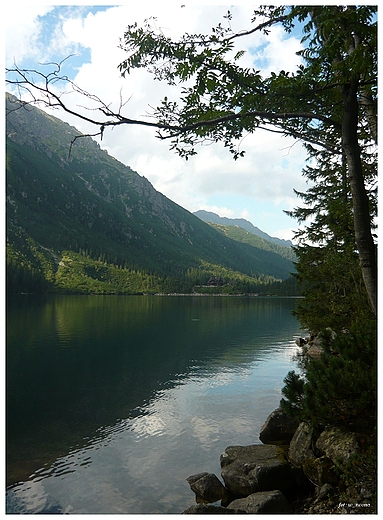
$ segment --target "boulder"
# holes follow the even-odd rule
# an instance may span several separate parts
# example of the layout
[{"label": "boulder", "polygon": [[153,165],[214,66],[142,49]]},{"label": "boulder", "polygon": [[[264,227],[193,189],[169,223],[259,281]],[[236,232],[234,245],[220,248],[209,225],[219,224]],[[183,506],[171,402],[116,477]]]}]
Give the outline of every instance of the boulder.
[{"label": "boulder", "polygon": [[279,513],[286,513],[290,512],[290,507],[288,502],[284,495],[278,490],[271,491],[267,491],[254,493],[245,498],[236,499],[229,504],[228,509],[244,510],[248,514]]},{"label": "boulder", "polygon": [[267,418],[261,427],[259,437],[263,444],[284,445],[289,444],[299,424],[296,419],[288,416],[281,408],[276,408]]},{"label": "boulder", "polygon": [[325,483],[320,489],[318,495],[318,500],[324,500],[328,498],[334,494],[335,492],[335,488],[329,483]]},{"label": "boulder", "polygon": [[321,356],[323,352],[323,348],[321,345],[317,344],[312,344],[307,350],[306,355],[311,358],[314,359],[319,359]]},{"label": "boulder", "polygon": [[333,463],[340,467],[344,467],[349,461],[352,456],[357,454],[360,451],[357,434],[342,429],[338,427],[328,427],[322,432],[317,441],[316,444],[317,449],[331,459]]},{"label": "boulder", "polygon": [[246,514],[246,512],[242,510],[233,509],[229,509],[224,507],[211,505],[201,504],[191,506],[183,511],[182,514],[239,514]]},{"label": "boulder", "polygon": [[232,446],[227,448],[220,458],[221,466],[221,474],[227,489],[231,493],[236,497],[245,497],[253,493],[261,491],[271,491],[277,489],[289,492],[292,486],[291,469],[285,458],[282,448],[272,445],[252,445],[248,446]]},{"label": "boulder", "polygon": [[204,472],[206,473],[200,473],[196,475],[191,476],[186,479],[188,482],[192,491],[195,493],[197,502],[202,501],[206,503],[211,503],[215,502],[219,500],[226,500],[228,493],[226,489],[218,478],[215,474]]},{"label": "boulder", "polygon": [[332,341],[335,339],[337,334],[330,328],[326,328],[326,339],[320,334],[310,339],[309,343],[309,347],[306,352],[306,355],[314,359],[319,359],[324,351],[323,346],[324,342],[329,340]]},{"label": "boulder", "polygon": [[337,484],[338,478],[336,474],[334,463],[326,456],[317,458],[316,457],[304,459],[302,466],[304,473],[309,480],[316,486],[322,487],[325,484]]},{"label": "boulder", "polygon": [[209,474],[206,472],[203,472],[190,476],[186,479],[189,484],[190,485],[191,485],[200,479]]},{"label": "boulder", "polygon": [[310,459],[315,457],[312,447],[313,445],[313,428],[306,422],[299,423],[300,424],[295,432],[290,444],[288,452],[288,459],[294,466],[301,467],[304,460],[309,458]]}]

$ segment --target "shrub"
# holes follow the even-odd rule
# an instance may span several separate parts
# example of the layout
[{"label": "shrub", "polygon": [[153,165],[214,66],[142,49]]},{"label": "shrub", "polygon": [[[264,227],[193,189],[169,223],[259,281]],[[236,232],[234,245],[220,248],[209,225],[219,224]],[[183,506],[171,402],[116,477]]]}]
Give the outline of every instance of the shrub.
[{"label": "shrub", "polygon": [[288,413],[296,416],[302,420],[308,420],[315,426],[322,426],[331,425],[344,426],[355,431],[372,431],[376,424],[377,400],[377,344],[376,321],[357,321],[347,332],[339,333],[333,338],[326,330],[322,334],[323,353],[319,359],[306,360],[304,377],[298,375],[291,371],[284,380],[285,386],[282,391],[284,397],[281,401],[281,407]]}]

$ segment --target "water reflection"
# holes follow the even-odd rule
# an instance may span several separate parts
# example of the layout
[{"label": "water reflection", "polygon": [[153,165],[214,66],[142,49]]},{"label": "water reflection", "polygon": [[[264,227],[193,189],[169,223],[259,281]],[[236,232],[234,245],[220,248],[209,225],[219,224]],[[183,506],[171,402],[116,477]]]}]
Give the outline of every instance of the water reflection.
[{"label": "water reflection", "polygon": [[[291,338],[298,333],[298,324],[291,314],[292,300],[271,300],[212,298],[69,297],[47,298],[11,308],[8,313],[7,396],[8,483],[30,480],[12,488],[8,494],[8,512],[48,510],[60,507],[63,511],[79,513],[160,513],[179,512],[179,502],[190,494],[184,480],[188,474],[206,469],[200,466],[209,458],[217,463],[220,453],[212,453],[219,443],[221,451],[236,438],[245,444],[252,435],[257,442],[257,429],[279,400],[281,382],[291,365],[291,355],[295,348]],[[143,496],[142,481],[150,492]]]}]

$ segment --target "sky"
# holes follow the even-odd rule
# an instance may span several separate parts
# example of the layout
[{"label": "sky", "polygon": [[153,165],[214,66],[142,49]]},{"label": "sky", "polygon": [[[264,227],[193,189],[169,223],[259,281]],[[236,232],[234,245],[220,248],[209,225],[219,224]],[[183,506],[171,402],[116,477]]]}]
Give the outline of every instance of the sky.
[{"label": "sky", "polygon": [[[117,109],[121,98],[125,103],[123,115],[133,118],[146,118],[150,106],[158,106],[163,96],[176,96],[178,92],[157,81],[145,70],[135,70],[123,80],[117,68],[126,55],[118,46],[127,25],[136,22],[141,25],[146,18],[154,16],[158,27],[167,35],[176,39],[186,32],[210,32],[211,28],[224,21],[223,17],[229,9],[233,16],[231,23],[234,32],[249,28],[253,7],[245,2],[234,6],[213,0],[204,4],[193,2],[126,2],[122,5],[88,5],[80,3],[68,6],[19,2],[12,2],[14,14],[3,21],[5,25],[6,66],[12,67],[15,62],[19,67],[47,70],[47,63],[60,62],[72,54],[65,62],[63,71],[79,86]],[[246,156],[235,161],[221,143],[197,147],[198,154],[186,161],[169,149],[169,142],[158,140],[153,129],[136,126],[125,126],[106,131],[100,144],[111,155],[149,180],[156,189],[181,206],[192,212],[202,209],[214,212],[223,217],[246,219],[271,236],[291,240],[299,224],[283,212],[298,206],[299,202],[293,190],[306,191],[307,185],[301,174],[306,155],[299,142],[262,130],[247,136],[241,141]],[[294,71],[300,62],[296,53],[300,47],[300,34],[285,34],[281,28],[274,28],[267,37],[258,34],[247,40],[241,39],[240,48],[246,51],[241,64],[260,70],[263,75],[281,70]],[[98,129],[70,115],[57,111],[52,114],[69,123],[84,133],[95,133]],[[72,97],[74,106],[81,101]]]}]

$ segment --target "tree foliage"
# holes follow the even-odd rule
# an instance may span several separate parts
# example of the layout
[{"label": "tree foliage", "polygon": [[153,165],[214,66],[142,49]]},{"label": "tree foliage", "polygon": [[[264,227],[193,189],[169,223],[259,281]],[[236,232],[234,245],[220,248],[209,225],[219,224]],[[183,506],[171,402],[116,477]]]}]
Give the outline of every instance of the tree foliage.
[{"label": "tree foliage", "polygon": [[[294,249],[298,259],[296,263],[297,279],[301,286],[305,299],[297,305],[297,314],[302,325],[314,333],[318,333],[324,325],[328,326],[338,331],[348,327],[351,322],[363,314],[371,318],[371,313],[366,290],[363,280],[356,250],[353,229],[353,214],[352,197],[346,175],[346,167],[342,158],[334,158],[328,151],[312,152],[313,164],[306,167],[303,173],[311,184],[306,193],[296,193],[305,204],[288,213],[306,226],[296,233],[298,244]],[[371,210],[371,226],[376,213],[376,177],[367,167],[370,162],[374,163],[376,158],[368,155],[365,159],[366,169],[365,182],[369,197]]]},{"label": "tree foliage", "polygon": [[[252,132],[271,123],[275,131],[301,139],[311,155],[320,147],[343,160],[346,168],[345,177],[349,186],[353,208],[353,227],[365,284],[371,304],[376,312],[376,254],[371,229],[371,209],[366,187],[366,178],[369,172],[362,157],[376,139],[376,80],[377,76],[375,7],[371,6],[329,6],[307,7],[294,6],[290,7],[264,7],[254,13],[253,21],[262,18],[266,21],[243,33],[233,34],[221,25],[215,28],[209,36],[198,34],[186,34],[176,44],[162,34],[156,34],[149,22],[144,29],[135,25],[130,26],[124,36],[122,47],[129,55],[119,66],[123,75],[133,68],[145,67],[151,71],[156,79],[165,80],[172,86],[176,80],[184,85],[180,102],[164,99],[154,114],[161,126],[168,125],[167,134],[172,140],[171,147],[186,158],[195,153],[195,144],[204,139],[223,142],[237,159],[242,153],[235,144],[245,132]],[[266,31],[276,23],[282,23],[289,32],[297,21],[303,23],[303,41],[305,46],[300,53],[304,61],[294,75],[281,71],[263,79],[259,71],[241,68],[238,64],[241,52],[231,58],[234,40],[261,30]]]},{"label": "tree foliage", "polygon": [[[377,140],[377,39],[376,6],[263,6],[254,11],[249,29],[234,34],[230,28],[231,12],[208,34],[184,34],[179,41],[174,41],[155,28],[154,20],[148,20],[142,28],[136,24],[129,25],[120,43],[127,55],[119,66],[122,76],[137,68],[145,68],[157,80],[182,87],[180,99],[164,98],[152,113],[152,120],[134,120],[123,115],[123,103],[115,113],[108,105],[71,82],[61,72],[60,64],[49,74],[16,68],[9,70],[9,82],[29,91],[35,100],[43,100],[50,106],[59,107],[97,125],[101,136],[108,127],[124,124],[140,124],[156,128],[161,139],[170,139],[170,148],[186,158],[196,153],[196,145],[205,140],[224,143],[236,159],[245,154],[238,144],[244,134],[262,128],[301,140],[309,151],[323,149],[345,162],[345,176],[352,200],[353,233],[364,282],[370,303],[375,313],[377,296],[376,255],[371,228],[371,207],[365,178],[374,170],[375,164],[366,164],[363,156]],[[243,67],[240,62],[243,52],[237,50],[235,43],[260,32],[267,34],[275,24],[281,24],[288,33],[299,23],[302,27],[302,63],[294,74],[279,70],[263,77],[259,70]],[[66,104],[67,95],[57,94],[57,85],[64,81],[92,102],[92,112],[72,108]]]},{"label": "tree foliage", "polygon": [[324,352],[320,359],[311,359],[306,362],[304,378],[293,371],[288,374],[284,381],[286,386],[282,389],[283,397],[280,405],[290,414],[309,422],[320,429],[328,425],[332,425],[349,428],[353,431],[366,432],[372,432],[376,425],[377,403],[377,367],[376,344],[376,324],[374,320],[363,319],[354,322],[350,329],[334,335],[333,331],[327,330],[322,331],[321,337]]},{"label": "tree foliage", "polygon": [[[127,56],[118,66],[123,77],[138,68],[144,68],[157,80],[182,89],[179,99],[163,98],[151,114],[152,120],[134,120],[123,115],[123,104],[116,113],[106,103],[82,90],[62,75],[60,63],[51,74],[16,69],[10,70],[10,83],[28,91],[34,99],[76,114],[98,126],[100,136],[107,128],[123,124],[151,126],[157,130],[158,138],[170,140],[170,149],[186,159],[197,153],[197,145],[205,141],[222,143],[237,160],[246,152],[239,146],[244,135],[264,129],[297,139],[302,142],[307,151],[308,163],[303,173],[309,182],[307,193],[297,193],[303,204],[289,214],[307,225],[298,235],[296,275],[305,297],[296,311],[301,323],[316,334],[330,326],[336,332],[335,338],[322,331],[324,353],[320,359],[307,361],[303,377],[291,372],[286,376],[281,404],[287,411],[322,428],[329,424],[371,432],[376,424],[376,362],[377,258],[374,231],[377,204],[376,195],[377,167],[377,5],[324,5],[318,6],[263,6],[254,11],[249,29],[234,34],[230,28],[231,12],[208,34],[185,34],[176,42],[155,28],[154,20],[148,20],[142,27],[135,24],[129,25],[119,44]],[[266,34],[279,23],[288,33],[298,26],[302,28],[302,62],[295,72],[276,71],[265,77],[259,70],[241,66],[242,51],[237,51],[237,43],[259,32]],[[66,104],[67,96],[57,94],[56,85],[63,81],[92,101],[92,112],[75,110]]]}]

